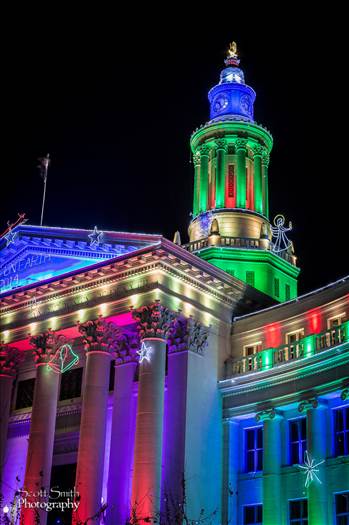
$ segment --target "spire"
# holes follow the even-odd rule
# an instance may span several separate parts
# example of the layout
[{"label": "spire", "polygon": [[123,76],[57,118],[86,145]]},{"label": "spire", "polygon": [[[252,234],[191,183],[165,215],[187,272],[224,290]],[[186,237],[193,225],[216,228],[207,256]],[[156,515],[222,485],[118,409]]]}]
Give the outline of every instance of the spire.
[{"label": "spire", "polygon": [[180,232],[177,230],[174,235],[174,237],[173,242],[178,245],[181,245],[181,241]]},{"label": "spire", "polygon": [[248,121],[253,122],[253,106],[256,96],[254,90],[245,83],[244,72],[239,68],[240,61],[237,48],[237,44],[234,40],[229,46],[226,57],[224,61],[226,67],[221,71],[219,83],[210,90],[208,96],[210,104],[210,116],[211,120],[231,120]]}]

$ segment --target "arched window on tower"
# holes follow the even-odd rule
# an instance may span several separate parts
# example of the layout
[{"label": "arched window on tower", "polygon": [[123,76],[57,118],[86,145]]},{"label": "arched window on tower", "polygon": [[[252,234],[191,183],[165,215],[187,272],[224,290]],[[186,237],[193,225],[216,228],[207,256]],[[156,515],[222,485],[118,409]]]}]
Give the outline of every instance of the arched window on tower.
[{"label": "arched window on tower", "polygon": [[229,163],[227,167],[226,183],[225,194],[225,208],[236,208],[236,183],[235,166],[233,163]]}]

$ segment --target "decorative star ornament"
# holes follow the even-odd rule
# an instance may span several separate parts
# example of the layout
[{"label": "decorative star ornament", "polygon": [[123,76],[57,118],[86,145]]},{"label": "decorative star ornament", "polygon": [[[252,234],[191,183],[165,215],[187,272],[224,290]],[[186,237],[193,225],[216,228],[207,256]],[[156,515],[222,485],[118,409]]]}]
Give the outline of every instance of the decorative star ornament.
[{"label": "decorative star ornament", "polygon": [[140,350],[137,351],[137,353],[140,357],[139,358],[139,362],[141,363],[145,360],[149,362],[150,362],[151,358],[151,355],[153,351],[153,349],[151,346],[147,346],[145,342],[143,340]]},{"label": "decorative star ornament", "polygon": [[7,247],[11,244],[12,244],[16,241],[18,234],[18,232],[14,232],[11,228],[9,231],[4,237],[6,240],[6,247]]},{"label": "decorative star ornament", "polygon": [[88,236],[90,240],[90,247],[93,248],[100,245],[103,241],[104,234],[103,232],[98,230],[97,226],[95,226],[93,232],[90,234]]},{"label": "decorative star ornament", "polygon": [[306,449],[304,456],[304,465],[299,465],[301,464],[296,465],[306,473],[305,488],[308,488],[311,483],[315,480],[321,484],[322,484],[321,480],[319,478],[316,473],[319,472],[318,466],[319,466],[325,462],[325,460],[316,463],[314,459],[312,458],[311,457],[307,450]]}]

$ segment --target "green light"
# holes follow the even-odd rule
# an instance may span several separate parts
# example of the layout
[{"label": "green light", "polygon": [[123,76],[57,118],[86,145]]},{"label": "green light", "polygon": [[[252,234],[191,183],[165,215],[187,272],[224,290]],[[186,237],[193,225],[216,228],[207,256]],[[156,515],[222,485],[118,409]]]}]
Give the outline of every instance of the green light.
[{"label": "green light", "polygon": [[273,367],[273,349],[271,348],[262,351],[262,370],[267,370]]},{"label": "green light", "polygon": [[315,352],[315,337],[314,335],[310,335],[302,339],[301,343],[303,344],[304,357],[311,357]]}]

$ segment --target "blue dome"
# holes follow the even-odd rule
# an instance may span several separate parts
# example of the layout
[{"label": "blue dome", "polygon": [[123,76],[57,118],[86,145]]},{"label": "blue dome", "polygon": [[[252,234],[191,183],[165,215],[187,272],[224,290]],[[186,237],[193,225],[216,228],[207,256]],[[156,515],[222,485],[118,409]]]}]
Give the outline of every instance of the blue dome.
[{"label": "blue dome", "polygon": [[220,119],[218,120],[231,119],[253,121],[253,107],[256,95],[253,89],[245,84],[244,75],[243,71],[239,68],[229,66],[222,70],[220,77],[220,83],[212,88],[208,94],[210,105],[210,119]]}]

